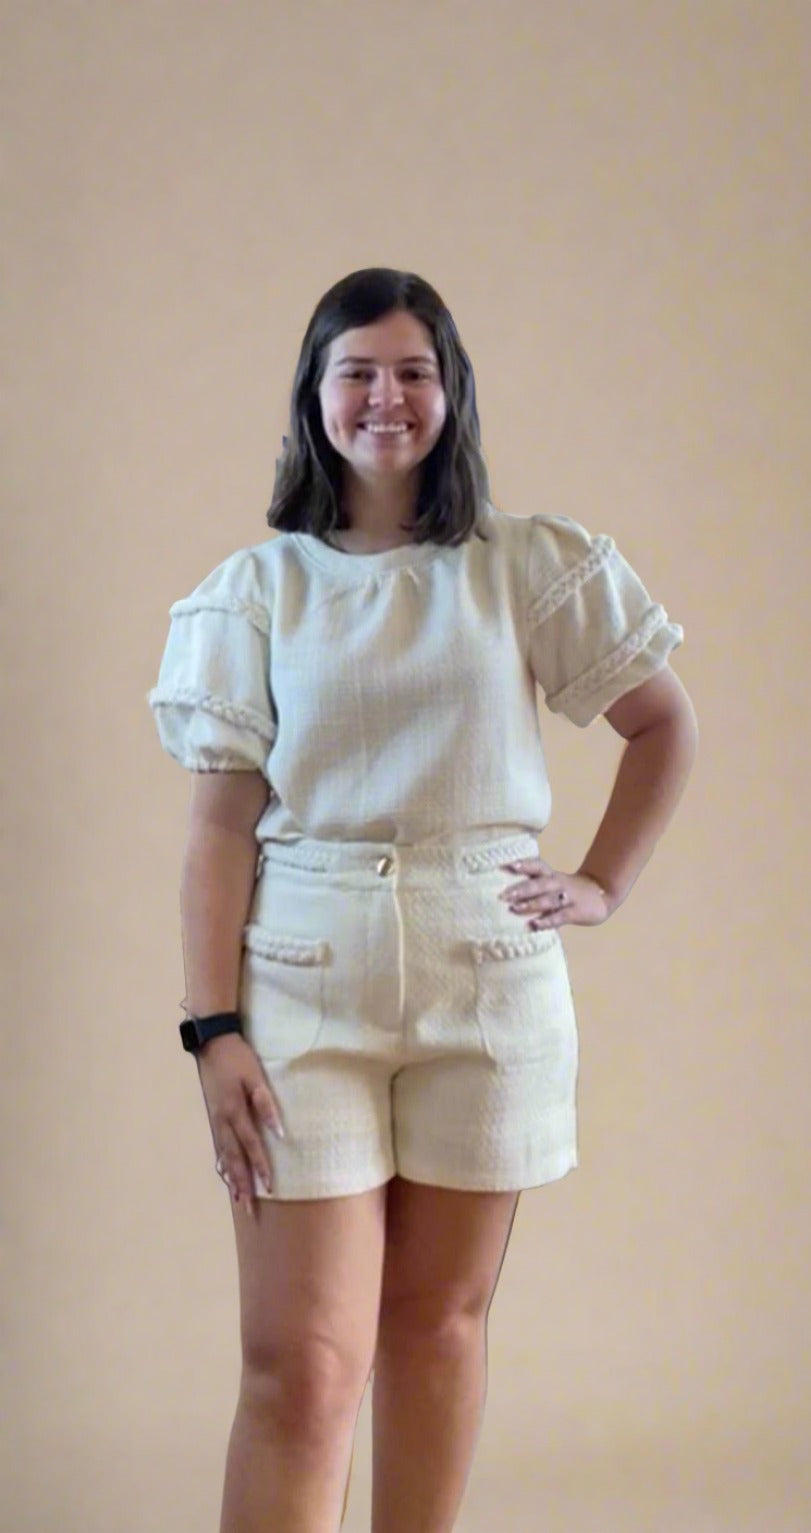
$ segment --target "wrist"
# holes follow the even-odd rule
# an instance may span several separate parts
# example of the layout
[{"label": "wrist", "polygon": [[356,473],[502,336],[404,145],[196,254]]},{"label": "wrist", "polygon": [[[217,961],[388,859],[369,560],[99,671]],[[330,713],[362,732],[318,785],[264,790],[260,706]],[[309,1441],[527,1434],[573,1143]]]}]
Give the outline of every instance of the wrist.
[{"label": "wrist", "polygon": [[613,889],[603,875],[582,865],[577,871],[577,876],[585,877],[595,884],[606,903],[607,908],[611,913],[621,902],[621,897],[618,892]]},{"label": "wrist", "polygon": [[180,1036],[184,1049],[199,1056],[202,1051],[221,1036],[243,1034],[243,1022],[240,1014],[236,1009],[203,1015],[191,1014],[179,1027]]}]

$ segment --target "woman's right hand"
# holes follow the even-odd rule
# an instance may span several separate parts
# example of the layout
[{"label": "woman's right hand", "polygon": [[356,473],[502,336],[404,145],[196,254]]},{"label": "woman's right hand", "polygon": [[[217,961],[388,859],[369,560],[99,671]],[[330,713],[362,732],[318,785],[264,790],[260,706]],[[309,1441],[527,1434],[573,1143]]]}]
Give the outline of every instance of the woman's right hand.
[{"label": "woman's right hand", "polygon": [[279,1106],[270,1088],[258,1055],[243,1036],[231,1032],[209,1040],[197,1054],[198,1069],[220,1172],[235,1202],[244,1199],[247,1210],[251,1212],[254,1193],[252,1169],[272,1192],[272,1172],[261,1130],[262,1124],[284,1138]]}]

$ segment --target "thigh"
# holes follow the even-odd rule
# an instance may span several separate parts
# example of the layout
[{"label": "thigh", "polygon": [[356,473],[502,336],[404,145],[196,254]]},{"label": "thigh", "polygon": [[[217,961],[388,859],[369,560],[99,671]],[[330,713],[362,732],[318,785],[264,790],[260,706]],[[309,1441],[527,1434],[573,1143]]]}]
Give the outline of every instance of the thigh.
[{"label": "thigh", "polygon": [[326,1366],[352,1378],[368,1376],[374,1354],[385,1231],[386,1184],[362,1193],[338,1197],[281,1201],[254,1199],[255,1221],[239,1205],[232,1204],[237,1248],[243,1364],[252,1371],[276,1373],[294,1366],[312,1367],[313,1359],[323,1358]]},{"label": "thigh", "polygon": [[412,1182],[397,1175],[388,1184],[385,1245],[380,1309],[381,1325],[402,1318],[408,1324],[423,1320],[432,1323],[463,1314],[485,1315],[491,1303],[508,1245],[519,1200],[520,1192],[472,1192]]}]

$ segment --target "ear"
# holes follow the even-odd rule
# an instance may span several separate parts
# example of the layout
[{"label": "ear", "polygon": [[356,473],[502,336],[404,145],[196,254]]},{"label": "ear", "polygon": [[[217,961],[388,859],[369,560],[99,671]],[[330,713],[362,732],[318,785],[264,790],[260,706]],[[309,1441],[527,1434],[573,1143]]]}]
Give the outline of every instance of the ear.
[{"label": "ear", "polygon": [[622,696],[606,709],[603,715],[615,731],[627,740],[665,719],[687,712],[695,714],[689,696],[676,674],[665,664],[659,671],[645,681]]}]

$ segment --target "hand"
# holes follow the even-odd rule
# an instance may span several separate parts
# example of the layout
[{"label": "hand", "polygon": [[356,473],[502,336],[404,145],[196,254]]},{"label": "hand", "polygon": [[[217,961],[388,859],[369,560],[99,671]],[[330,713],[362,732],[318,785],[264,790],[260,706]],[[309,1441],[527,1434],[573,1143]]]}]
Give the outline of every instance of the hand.
[{"label": "hand", "polygon": [[501,866],[507,871],[520,872],[527,875],[523,882],[509,886],[499,896],[517,915],[531,917],[526,923],[530,930],[548,929],[570,924],[590,926],[600,924],[611,914],[612,906],[609,897],[595,880],[587,874],[569,874],[556,871],[538,856]]},{"label": "hand", "polygon": [[217,1170],[228,1186],[235,1203],[243,1198],[248,1213],[252,1215],[254,1190],[251,1169],[255,1170],[262,1182],[272,1191],[272,1174],[265,1144],[260,1131],[263,1125],[284,1137],[278,1104],[270,1089],[259,1056],[243,1036],[232,1033],[218,1036],[208,1041],[198,1053],[198,1069],[217,1158]]}]

